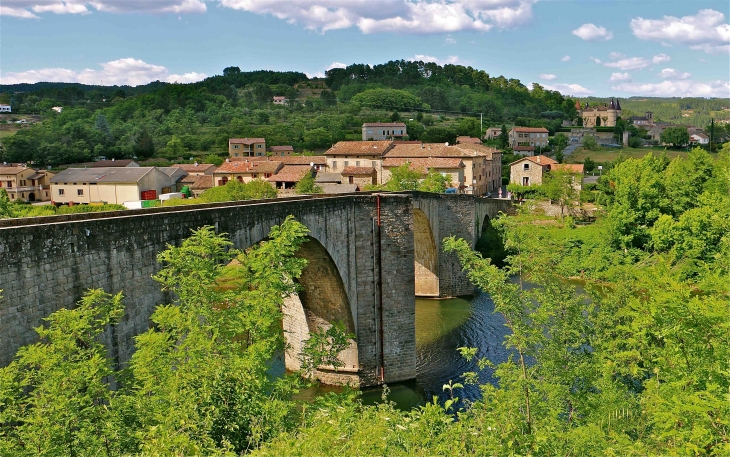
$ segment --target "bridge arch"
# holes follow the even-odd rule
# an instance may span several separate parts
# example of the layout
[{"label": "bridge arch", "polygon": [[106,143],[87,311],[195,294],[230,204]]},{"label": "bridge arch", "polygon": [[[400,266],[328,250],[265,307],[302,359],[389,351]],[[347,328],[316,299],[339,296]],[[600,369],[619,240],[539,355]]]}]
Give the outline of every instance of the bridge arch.
[{"label": "bridge arch", "polygon": [[[286,369],[297,370],[301,368],[300,356],[306,340],[316,331],[325,331],[336,323],[343,325],[347,333],[356,334],[356,329],[347,293],[337,266],[325,247],[315,238],[309,237],[296,254],[300,258],[306,259],[308,263],[297,281],[301,288],[298,294],[285,298],[283,309],[283,326],[286,340],[285,361]],[[314,372],[314,377],[327,384],[344,384],[359,385],[358,373],[360,368],[357,342],[351,338],[349,347],[337,356],[344,363],[344,367],[321,366]]]},{"label": "bridge arch", "polygon": [[438,250],[430,223],[425,213],[419,208],[413,208],[414,232],[414,252],[415,274],[415,296],[439,297],[439,287],[438,264]]}]

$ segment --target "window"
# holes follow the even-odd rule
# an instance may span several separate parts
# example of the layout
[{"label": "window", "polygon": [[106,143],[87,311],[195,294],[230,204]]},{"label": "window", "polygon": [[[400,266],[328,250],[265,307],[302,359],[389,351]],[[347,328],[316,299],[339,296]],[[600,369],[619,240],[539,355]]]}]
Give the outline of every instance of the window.
[{"label": "window", "polygon": [[269,178],[273,175],[270,173],[265,173],[264,176],[265,178]]},{"label": "window", "polygon": [[241,176],[237,176],[237,180],[238,182],[243,183],[243,177]]},{"label": "window", "polygon": [[349,176],[348,179],[349,184],[354,184],[354,178],[353,176]]},{"label": "window", "polygon": [[258,144],[256,146],[257,149],[261,149],[263,146],[264,145]]},{"label": "window", "polygon": [[347,167],[349,165],[349,161],[344,161],[344,167]]},{"label": "window", "polygon": [[529,186],[529,177],[523,177],[522,181],[522,185],[525,186]]},{"label": "window", "polygon": [[240,145],[234,145],[233,148],[235,149],[239,149],[240,147]]},{"label": "window", "polygon": [[526,162],[523,166],[523,170],[529,170],[529,164],[527,163]]},{"label": "window", "polygon": [[13,181],[7,181],[7,187],[13,187],[12,182]]},{"label": "window", "polygon": [[228,182],[228,177],[223,177],[221,181],[223,186],[224,185]]},{"label": "window", "polygon": [[333,170],[337,170],[337,161],[333,161],[332,164],[332,168]]},{"label": "window", "polygon": [[360,161],[356,161],[356,166],[359,167],[360,165]]},{"label": "window", "polygon": [[58,194],[59,196],[63,196],[65,193],[64,189],[63,188],[59,188],[61,189],[58,189]]},{"label": "window", "polygon": [[373,168],[376,168],[376,161],[372,161],[371,164]]},{"label": "window", "polygon": [[83,189],[77,189],[77,196],[83,196],[84,194]]}]

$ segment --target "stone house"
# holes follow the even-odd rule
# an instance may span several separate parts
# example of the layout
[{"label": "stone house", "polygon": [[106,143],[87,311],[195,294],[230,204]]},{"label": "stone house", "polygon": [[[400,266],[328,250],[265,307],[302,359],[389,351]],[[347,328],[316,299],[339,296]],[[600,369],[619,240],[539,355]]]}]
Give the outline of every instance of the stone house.
[{"label": "stone house", "polygon": [[69,168],[55,175],[51,180],[51,200],[55,203],[65,204],[72,203],[97,203],[122,204],[129,201],[154,200],[161,194],[177,191],[178,183],[186,174],[183,170],[175,167],[115,167],[111,168]]},{"label": "stone house", "polygon": [[[382,176],[382,163],[384,155],[394,147],[395,143],[391,141],[340,141],[325,152],[325,159],[327,170],[330,172],[341,173],[343,169],[350,166],[361,167],[373,167],[376,171],[378,184],[383,183]],[[313,159],[317,156],[313,156],[308,159]]]},{"label": "stone house", "polygon": [[282,157],[286,156],[290,156],[294,154],[293,146],[289,145],[282,146],[272,146],[268,148],[268,152],[269,152],[271,156]]},{"label": "stone house", "polygon": [[266,156],[266,143],[264,138],[229,138],[229,157],[233,158],[252,157],[257,157]]},{"label": "stone house", "polygon": [[374,167],[367,167],[349,166],[344,168],[341,174],[341,181],[347,184],[354,184],[358,186],[358,190],[363,190],[367,186],[376,184],[377,177],[377,173]]},{"label": "stone house", "polygon": [[529,127],[513,127],[509,132],[509,142],[511,147],[520,146],[544,147],[548,145],[548,129],[541,127],[537,128]]},{"label": "stone house", "polygon": [[[458,158],[462,160],[465,166],[464,171],[464,185],[463,192],[468,194],[481,195],[497,191],[501,184],[501,171],[502,151],[482,145],[470,144],[462,144],[450,145],[442,143],[426,143],[422,144],[396,144],[391,150],[386,153],[386,158]],[[381,184],[387,181],[381,177]]]},{"label": "stone house", "polygon": [[517,155],[526,156],[534,156],[535,154],[535,147],[533,146],[514,146],[513,149],[513,154]]},{"label": "stone house", "polygon": [[501,127],[490,127],[486,129],[484,136],[485,139],[494,139],[498,138],[501,133]]},{"label": "stone house", "polygon": [[16,165],[10,166],[0,165],[0,189],[4,189],[7,193],[11,201],[17,200],[33,202],[38,201],[50,201],[50,180],[55,174],[42,170],[38,171],[23,165]]},{"label": "stone house", "polygon": [[195,180],[189,185],[190,190],[195,198],[199,197],[205,191],[213,187],[213,175],[203,175],[201,176],[194,176]]},{"label": "stone house", "polygon": [[405,124],[401,122],[393,122],[389,123],[364,123],[362,126],[362,141],[376,140],[375,141],[399,138],[402,138],[407,135],[407,128]]},{"label": "stone house", "polygon": [[247,159],[241,160],[229,160],[225,162],[212,173],[213,179],[213,187],[225,185],[229,181],[237,180],[239,182],[246,183],[256,179],[262,179],[266,180],[274,175],[283,168],[284,164],[280,161],[260,160],[251,160]]},{"label": "stone house", "polygon": [[310,166],[289,165],[285,165],[279,169],[277,173],[267,179],[275,188],[284,190],[289,189],[293,189],[298,182],[308,174],[312,174],[316,173],[314,167]]},{"label": "stone house", "polygon": [[544,173],[548,172],[553,164],[557,166],[558,162],[546,156],[540,155],[524,157],[515,161],[510,164],[510,183],[525,186],[541,185]]},{"label": "stone house", "polygon": [[465,165],[462,159],[458,157],[431,157],[427,158],[386,158],[383,163],[385,181],[390,180],[392,169],[408,163],[411,170],[418,171],[423,177],[432,169],[447,177],[452,186],[462,190],[466,188],[465,181]]}]

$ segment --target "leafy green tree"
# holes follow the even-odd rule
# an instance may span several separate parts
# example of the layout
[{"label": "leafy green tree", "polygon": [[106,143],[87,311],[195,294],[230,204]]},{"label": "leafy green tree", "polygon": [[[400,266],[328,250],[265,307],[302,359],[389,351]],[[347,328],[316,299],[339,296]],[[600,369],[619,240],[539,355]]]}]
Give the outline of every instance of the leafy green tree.
[{"label": "leafy green tree", "polygon": [[316,185],[314,175],[311,173],[307,173],[300,181],[296,183],[295,188],[295,192],[298,194],[320,194],[324,191],[320,186]]},{"label": "leafy green tree", "polygon": [[212,164],[216,166],[219,166],[223,164],[224,160],[223,158],[218,155],[214,154],[208,154],[203,158],[204,163]]},{"label": "leafy green tree", "polygon": [[680,127],[667,127],[661,134],[660,138],[662,143],[670,145],[675,148],[680,148],[684,146],[689,143],[689,135],[686,128]]},{"label": "leafy green tree", "polygon": [[570,141],[567,135],[563,133],[557,133],[554,137],[550,138],[548,142],[553,149],[556,153],[561,152],[568,146]]},{"label": "leafy green tree", "polygon": [[596,140],[594,136],[585,135],[582,140],[582,144],[583,148],[588,149],[586,150],[594,151],[598,149],[598,145]]},{"label": "leafy green tree", "polygon": [[584,166],[584,170],[587,172],[591,172],[595,169],[597,165],[596,164],[590,157],[586,157],[583,162]]},{"label": "leafy green tree", "polygon": [[499,145],[500,148],[503,149],[507,148],[509,145],[509,136],[505,124],[502,124],[500,133],[498,137]]},{"label": "leafy green tree", "polygon": [[561,218],[563,217],[565,208],[570,206],[578,197],[577,191],[575,187],[576,182],[580,183],[581,178],[578,174],[569,172],[564,170],[557,169],[545,174],[541,188],[542,192],[553,202],[558,204],[561,209]]},{"label": "leafy green tree", "polygon": [[120,455],[119,437],[131,431],[121,429],[122,423],[116,423],[113,396],[108,384],[114,372],[99,337],[109,325],[115,324],[121,317],[124,310],[121,293],[113,296],[99,290],[89,290],[73,310],[61,309],[45,319],[49,325],[36,328],[40,342],[19,349],[13,362],[0,370],[0,430],[0,452],[4,455]]},{"label": "leafy green tree", "polygon": [[182,142],[178,136],[173,135],[170,141],[167,143],[165,151],[167,157],[174,159],[182,156],[186,151]]},{"label": "leafy green tree", "polygon": [[7,191],[4,189],[0,189],[0,218],[6,218],[13,217],[13,212],[11,208],[11,203]]},{"label": "leafy green tree", "polygon": [[406,162],[401,166],[391,169],[391,178],[385,185],[385,189],[389,191],[394,191],[417,190],[419,185],[419,181],[422,177],[422,175],[419,171],[412,169],[410,163]]},{"label": "leafy green tree", "polygon": [[243,183],[236,181],[228,181],[225,185],[214,187],[203,192],[200,197],[204,202],[220,202],[244,200],[274,198],[277,196],[277,190],[269,183],[260,179],[256,179],[247,183]]},{"label": "leafy green tree", "polygon": [[143,127],[138,134],[135,139],[134,144],[132,148],[132,152],[136,157],[141,159],[148,158],[153,156],[155,152],[155,148],[153,140],[147,129]]},{"label": "leafy green tree", "polygon": [[304,134],[304,143],[306,148],[313,149],[324,149],[330,147],[332,144],[332,139],[330,131],[323,127],[319,127],[314,129],[305,131]]},{"label": "leafy green tree", "polygon": [[418,190],[426,192],[437,193],[444,193],[447,187],[451,187],[451,183],[450,179],[434,169],[430,169],[425,177],[418,185]]},{"label": "leafy green tree", "polygon": [[455,144],[456,138],[456,132],[449,127],[437,126],[433,126],[427,128],[421,136],[421,140],[426,143],[444,143]]},{"label": "leafy green tree", "polygon": [[410,111],[423,107],[423,103],[420,98],[406,91],[393,89],[368,89],[352,97],[350,101],[366,107],[373,108],[381,108],[389,110]]},{"label": "leafy green tree", "polygon": [[408,137],[411,140],[421,140],[422,137],[425,130],[424,126],[420,122],[412,121],[403,121],[406,125]]}]

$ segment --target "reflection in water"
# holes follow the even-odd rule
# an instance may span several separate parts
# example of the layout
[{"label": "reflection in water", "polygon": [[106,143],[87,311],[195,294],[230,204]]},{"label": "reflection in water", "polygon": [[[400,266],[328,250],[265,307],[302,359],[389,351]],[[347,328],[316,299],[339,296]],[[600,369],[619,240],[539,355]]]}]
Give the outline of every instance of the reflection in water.
[{"label": "reflection in water", "polygon": [[[387,400],[395,402],[399,409],[408,409],[422,404],[436,396],[443,401],[448,397],[448,392],[443,392],[443,385],[452,380],[457,383],[462,381],[461,375],[465,372],[478,370],[475,361],[465,361],[456,348],[463,347],[478,347],[478,357],[486,357],[496,364],[506,360],[509,354],[502,343],[508,331],[501,316],[494,313],[494,305],[487,294],[480,294],[469,300],[459,298],[442,300],[434,299],[416,299],[417,379],[389,385],[390,392]],[[320,386],[303,390],[295,398],[300,401],[312,401],[316,396],[331,392],[340,392],[343,388],[330,386]],[[374,404],[382,401],[382,388],[376,387],[362,390],[362,401],[366,404]],[[466,386],[463,390],[454,391],[459,398],[473,401],[479,398],[481,394],[477,386]],[[483,373],[480,379],[481,383],[496,382],[488,373]]]},{"label": "reflection in water", "polygon": [[[431,299],[416,299],[417,378],[413,381],[390,385],[391,392],[388,399],[397,403],[399,408],[405,409],[422,404],[436,395],[442,400],[447,399],[448,393],[443,391],[443,385],[452,380],[456,382],[462,381],[461,376],[466,371],[478,371],[475,361],[466,361],[460,356],[457,347],[478,347],[478,357],[486,357],[496,364],[507,360],[508,352],[502,343],[508,331],[501,316],[494,313],[494,305],[488,295],[480,294],[468,301],[464,299],[435,300]],[[382,388],[371,388],[363,390],[363,402],[372,404],[381,401]],[[465,389],[454,392],[462,399],[475,400],[481,397],[478,386],[465,386]],[[481,383],[496,382],[488,373],[484,373],[480,379]]]}]

